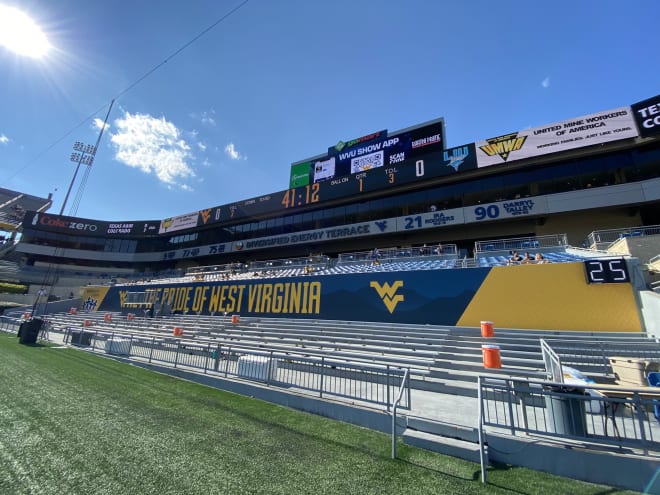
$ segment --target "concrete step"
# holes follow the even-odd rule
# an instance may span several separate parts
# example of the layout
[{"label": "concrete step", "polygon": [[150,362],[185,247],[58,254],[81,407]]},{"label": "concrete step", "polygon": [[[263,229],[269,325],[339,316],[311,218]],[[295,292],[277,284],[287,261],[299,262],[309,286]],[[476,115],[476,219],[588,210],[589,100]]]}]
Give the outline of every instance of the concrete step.
[{"label": "concrete step", "polygon": [[457,439],[414,430],[408,428],[403,433],[402,438],[405,444],[458,458],[464,459],[476,463],[480,463],[480,455],[479,444]]},{"label": "concrete step", "polygon": [[474,443],[478,443],[478,429],[473,427],[464,426],[451,423],[447,423],[435,420],[431,420],[412,416],[408,416],[406,422],[407,428],[418,431]]},{"label": "concrete step", "polygon": [[[495,373],[501,373],[496,369],[485,369],[482,359],[470,361],[463,360],[466,356],[456,355],[456,360],[437,360],[431,365],[430,370],[446,370],[450,372],[457,373],[465,372],[478,374],[484,371],[491,371]],[[512,359],[502,356],[501,360],[502,368],[499,370],[509,370],[513,373],[519,374],[534,373],[538,371],[544,370],[544,365],[541,360],[535,361],[525,361]]]},{"label": "concrete step", "polygon": [[477,398],[477,382],[476,377],[473,381],[469,380],[463,380],[456,378],[444,379],[427,376],[413,377],[411,379],[411,387],[414,389],[433,392],[469,397]]},{"label": "concrete step", "polygon": [[[436,365],[443,367],[451,367],[457,369],[471,369],[475,367],[483,367],[483,355],[480,348],[478,353],[463,353],[459,352],[451,353],[436,353],[435,360]],[[503,366],[514,367],[522,369],[536,369],[544,367],[542,357],[523,356],[512,354],[506,351],[500,350],[500,355]]]}]

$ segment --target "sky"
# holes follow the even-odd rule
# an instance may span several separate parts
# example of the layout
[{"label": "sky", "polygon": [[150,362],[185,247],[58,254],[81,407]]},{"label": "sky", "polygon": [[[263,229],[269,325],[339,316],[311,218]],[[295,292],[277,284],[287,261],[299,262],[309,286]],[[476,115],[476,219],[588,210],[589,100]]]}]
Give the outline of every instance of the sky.
[{"label": "sky", "polygon": [[[57,0],[0,1],[0,187],[42,197],[53,194],[51,213],[59,213],[77,165],[70,160],[76,141],[94,146],[104,128],[92,166],[81,165],[63,214],[108,221],[157,220],[288,189],[291,163],[324,153],[332,145],[388,128],[390,132],[443,117],[446,125],[446,146],[452,147],[516,131],[628,105],[658,95],[660,86],[656,21],[660,15],[658,0],[557,0],[550,2],[499,0],[410,0],[406,1],[358,0],[311,1],[307,0]],[[47,40],[48,52],[39,58],[23,54],[10,42],[15,23],[2,22],[10,7],[28,16]]]}]

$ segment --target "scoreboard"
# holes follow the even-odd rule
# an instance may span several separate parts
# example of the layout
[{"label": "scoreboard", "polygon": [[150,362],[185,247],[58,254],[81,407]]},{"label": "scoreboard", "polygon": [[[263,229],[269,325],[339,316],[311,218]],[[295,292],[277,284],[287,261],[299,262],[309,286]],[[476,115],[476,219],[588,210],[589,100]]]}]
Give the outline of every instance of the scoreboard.
[{"label": "scoreboard", "polygon": [[405,159],[376,168],[287,190],[279,194],[281,206],[285,209],[289,209],[308,205],[320,202],[349,197],[359,198],[361,194],[395,187],[423,180],[450,175],[460,171],[476,168],[475,151],[473,145],[465,146],[449,150],[437,151]]},{"label": "scoreboard", "polygon": [[416,182],[449,175],[478,168],[474,143],[450,149],[444,149],[444,120],[438,120],[392,134],[382,131],[330,147],[327,154],[305,162],[295,164],[295,180],[291,180],[292,185],[301,184],[294,187],[267,195],[209,209],[201,212],[200,225],[230,221],[276,213],[281,214],[320,203],[345,198],[354,198],[359,201],[359,196],[366,193],[385,190]]},{"label": "scoreboard", "polygon": [[431,150],[420,153],[412,153],[408,156],[404,155],[390,155],[387,163],[382,166],[353,174],[334,177],[263,196],[227,205],[220,206],[204,211],[203,218],[208,219],[202,224],[230,221],[273,213],[283,214],[302,208],[324,202],[345,198],[354,198],[357,202],[362,194],[390,189],[412,183],[450,175],[469,170],[477,169],[476,153],[474,143],[446,150]]}]

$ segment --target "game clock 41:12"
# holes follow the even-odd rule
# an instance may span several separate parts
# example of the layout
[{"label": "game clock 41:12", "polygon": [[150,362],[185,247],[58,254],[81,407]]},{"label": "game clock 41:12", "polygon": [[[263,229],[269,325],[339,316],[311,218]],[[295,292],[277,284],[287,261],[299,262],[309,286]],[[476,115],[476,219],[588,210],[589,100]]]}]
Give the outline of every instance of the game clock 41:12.
[{"label": "game clock 41:12", "polygon": [[285,208],[291,208],[299,206],[304,206],[320,202],[320,183],[313,183],[305,186],[287,190],[284,192],[281,203]]}]

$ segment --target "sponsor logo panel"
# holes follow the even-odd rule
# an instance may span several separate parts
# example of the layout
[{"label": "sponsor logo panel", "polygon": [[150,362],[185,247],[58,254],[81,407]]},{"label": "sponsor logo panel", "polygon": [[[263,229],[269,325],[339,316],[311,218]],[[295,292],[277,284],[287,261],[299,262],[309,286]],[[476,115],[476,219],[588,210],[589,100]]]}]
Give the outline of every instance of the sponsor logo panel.
[{"label": "sponsor logo panel", "polygon": [[173,232],[180,230],[193,228],[197,226],[200,215],[199,211],[195,211],[184,215],[168,218],[161,221],[159,232],[161,234]]},{"label": "sponsor logo panel", "polygon": [[631,105],[637,127],[642,137],[651,137],[660,134],[660,95],[659,95]]},{"label": "sponsor logo panel", "polygon": [[478,167],[483,167],[502,164],[527,158],[635,137],[639,136],[630,106],[613,109],[539,127],[519,131],[480,141],[476,143]]}]

